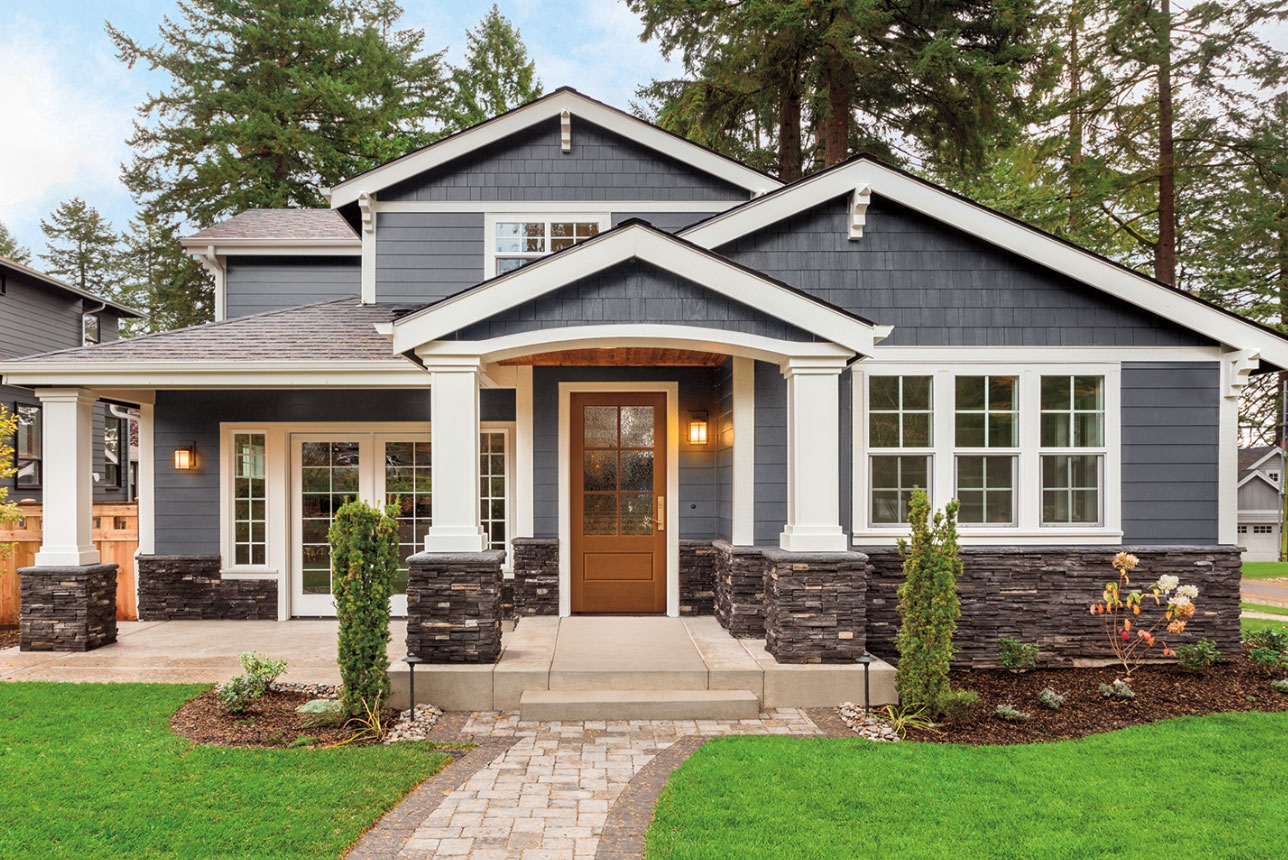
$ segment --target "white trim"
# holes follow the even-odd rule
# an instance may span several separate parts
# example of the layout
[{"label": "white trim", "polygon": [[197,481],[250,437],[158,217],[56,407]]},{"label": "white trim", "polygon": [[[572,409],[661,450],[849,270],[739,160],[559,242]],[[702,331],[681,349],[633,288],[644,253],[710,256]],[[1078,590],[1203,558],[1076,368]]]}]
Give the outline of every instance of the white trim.
[{"label": "white trim", "polygon": [[709,215],[724,211],[741,202],[689,200],[670,201],[648,200],[579,200],[523,201],[486,200],[482,201],[376,201],[374,208],[377,213],[473,213],[505,212],[517,214],[555,213],[563,215],[607,212],[616,215],[624,213],[693,213],[697,215]]},{"label": "white trim", "polygon": [[226,260],[217,253],[216,247],[212,244],[196,250],[190,250],[191,255],[213,279],[214,307],[214,321],[219,322],[224,320],[226,316]]},{"label": "white trim", "polygon": [[705,148],[663,131],[653,125],[570,90],[559,91],[456,134],[330,188],[330,204],[333,209],[354,202],[362,191],[374,192],[417,176],[435,167],[449,162],[567,111],[571,114],[746,190],[752,195],[783,186],[781,182]]},{"label": "white trim", "polygon": [[206,239],[198,237],[191,237],[180,240],[180,245],[195,255],[211,250],[219,256],[230,255],[298,255],[357,254],[361,247],[361,240],[358,235],[345,238],[269,238],[259,237]]},{"label": "white trim", "polygon": [[377,236],[375,210],[374,212],[375,195],[363,192],[359,197],[358,203],[361,216],[361,264],[360,289],[361,303],[365,305],[376,303],[377,294]]},{"label": "white trim", "polygon": [[846,539],[840,521],[839,431],[840,427],[839,376],[846,366],[845,360],[789,359],[781,368],[787,384],[787,519],[779,538],[779,547],[786,551],[809,552],[845,551]]},{"label": "white trim", "polygon": [[1259,350],[1263,358],[1279,366],[1288,366],[1288,340],[1249,322],[1211,307],[1190,295],[1177,291],[1019,222],[1010,219],[931,184],[862,157],[834,169],[801,180],[780,192],[761,198],[682,231],[680,237],[711,249],[867,184],[875,195],[887,198],[966,233],[1228,345]]},{"label": "white trim", "polygon": [[[219,446],[219,517],[221,564],[221,575],[236,575],[242,578],[275,578],[280,568],[271,559],[274,529],[281,521],[275,519],[271,501],[272,495],[269,476],[270,466],[270,442],[268,429],[262,424],[221,424]],[[240,434],[258,434],[264,436],[265,448],[265,561],[261,564],[238,565],[235,561],[235,511],[233,437]]]},{"label": "white trim", "polygon": [[101,559],[92,537],[92,485],[95,396],[92,392],[77,388],[47,388],[34,392],[40,402],[42,430],[42,485],[43,493],[42,540],[33,562],[36,567],[75,566],[97,564]]},{"label": "white trim", "polygon": [[1221,394],[1219,412],[1218,444],[1218,544],[1237,544],[1238,490],[1238,411],[1241,394],[1249,382],[1251,373],[1259,364],[1259,351],[1255,349],[1239,349],[1228,352],[1221,358]]},{"label": "white trim", "polygon": [[[139,459],[138,464],[138,548],[135,556],[155,554],[155,406],[151,403],[139,403],[138,434]],[[137,592],[138,576],[135,580]]]},{"label": "white trim", "polygon": [[741,546],[754,546],[755,497],[755,360],[747,357],[735,356],[732,361],[732,421],[733,425],[732,476],[731,544]]},{"label": "white trim", "polygon": [[394,322],[394,352],[411,350],[514,307],[528,303],[575,280],[634,258],[650,263],[728,297],[859,353],[870,354],[876,341],[874,326],[740,267],[730,261],[702,251],[650,227],[636,224],[611,232],[497,278],[471,290]]},{"label": "white trim", "polygon": [[1259,479],[1271,487],[1277,492],[1280,490],[1279,484],[1272,479],[1269,475],[1259,470],[1255,470],[1249,473],[1237,483],[1236,487],[1240,489],[1254,479]]},{"label": "white trim", "polygon": [[515,391],[516,411],[514,456],[515,460],[514,481],[516,490],[512,507],[514,511],[514,537],[533,537],[534,525],[534,482],[535,478],[534,449],[533,368],[528,366],[517,367]]},{"label": "white trim", "polygon": [[496,276],[496,260],[498,256],[510,258],[521,256],[534,261],[549,255],[551,251],[531,255],[514,253],[500,254],[496,248],[496,226],[498,222],[537,222],[548,223],[573,220],[580,223],[595,222],[597,226],[597,235],[607,232],[611,226],[611,214],[600,206],[593,210],[575,213],[549,208],[529,211],[513,210],[504,202],[497,202],[485,213],[483,238],[484,244],[484,263],[480,281],[485,281]]},{"label": "white trim", "polygon": [[1081,362],[1094,363],[1110,361],[1151,362],[1219,361],[1224,353],[1220,346],[1202,347],[1009,347],[987,346],[913,347],[882,346],[878,344],[870,356],[864,360],[865,365],[884,363],[947,365],[960,361],[975,364],[1044,364],[1052,362]]},{"label": "white trim", "polygon": [[667,406],[667,488],[666,519],[673,525],[666,537],[666,613],[670,618],[679,616],[679,447],[678,382],[559,382],[558,465],[559,567],[559,613],[562,618],[571,615],[571,544],[570,501],[571,497],[570,402],[572,392],[618,392],[637,391],[665,393]]},{"label": "white trim", "polygon": [[1246,467],[1246,470],[1258,470],[1266,460],[1277,455],[1280,457],[1282,466],[1284,455],[1284,450],[1277,447],[1271,446],[1269,450],[1259,459]]},{"label": "white trim", "polygon": [[866,221],[867,211],[871,202],[871,185],[864,184],[855,188],[851,193],[849,204],[850,216],[849,239],[855,241],[862,238]]},{"label": "white trim", "polygon": [[297,387],[376,388],[422,388],[429,384],[425,371],[403,357],[376,361],[255,361],[239,362],[217,361],[124,361],[102,360],[92,362],[38,361],[0,363],[0,372],[7,384],[22,386],[65,386],[74,382],[87,387],[192,389],[213,388],[288,388]]}]

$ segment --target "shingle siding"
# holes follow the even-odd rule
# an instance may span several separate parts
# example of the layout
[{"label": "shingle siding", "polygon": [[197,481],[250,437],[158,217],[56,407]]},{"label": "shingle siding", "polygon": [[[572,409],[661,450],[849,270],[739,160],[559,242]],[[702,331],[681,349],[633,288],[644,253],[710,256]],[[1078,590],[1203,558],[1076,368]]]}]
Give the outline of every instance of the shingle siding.
[{"label": "shingle siding", "polygon": [[518,133],[380,192],[380,200],[405,201],[481,201],[706,200],[735,202],[748,200],[747,191],[574,116],[572,120],[572,151],[561,153],[560,120],[554,116]]},{"label": "shingle siding", "polygon": [[225,314],[228,319],[351,296],[357,298],[360,293],[361,263],[358,257],[229,257],[227,268]]},{"label": "shingle siding", "polygon": [[1045,269],[889,201],[873,198],[862,239],[849,241],[845,198],[837,198],[717,248],[721,253],[859,315],[895,328],[883,346],[1174,346],[1211,345],[1211,340],[1071,279]]},{"label": "shingle siding", "polygon": [[1220,364],[1213,362],[1166,363],[1126,362],[1122,364],[1122,509],[1125,544],[1217,544],[1220,384]]}]

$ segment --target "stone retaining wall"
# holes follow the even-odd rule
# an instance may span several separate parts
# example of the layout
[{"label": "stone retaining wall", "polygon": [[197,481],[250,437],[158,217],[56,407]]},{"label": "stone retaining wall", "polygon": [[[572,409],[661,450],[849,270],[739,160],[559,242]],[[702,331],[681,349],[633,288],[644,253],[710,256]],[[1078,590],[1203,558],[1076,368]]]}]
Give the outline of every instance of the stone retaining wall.
[{"label": "stone retaining wall", "polygon": [[710,540],[680,539],[679,544],[679,609],[681,616],[713,615],[714,611],[717,558],[718,552]]},{"label": "stone retaining wall", "polygon": [[779,663],[854,663],[866,652],[865,616],[867,557],[858,552],[802,553],[770,549],[763,552],[771,565],[764,585],[766,649]]},{"label": "stone retaining wall", "polygon": [[274,579],[223,579],[220,574],[222,566],[220,556],[143,555],[137,558],[138,618],[143,621],[186,620],[275,620],[278,616],[278,582]]},{"label": "stone retaining wall", "polygon": [[474,553],[419,553],[409,558],[407,651],[430,663],[494,663],[501,653],[501,566],[505,556],[504,550]]},{"label": "stone retaining wall", "polygon": [[96,564],[82,566],[21,568],[17,572],[20,579],[20,617],[19,646],[21,651],[88,651],[117,641],[116,603],[117,564]]},{"label": "stone retaining wall", "polygon": [[[1067,664],[1076,659],[1112,659],[1100,618],[1089,615],[1088,606],[1099,598],[1105,584],[1117,578],[1110,562],[1116,552],[1126,550],[1141,558],[1132,583],[1144,585],[1167,573],[1198,587],[1197,612],[1184,633],[1168,640],[1173,645],[1211,638],[1224,655],[1240,654],[1240,551],[1232,547],[1197,546],[1095,547],[973,547],[962,549],[963,574],[959,582],[961,613],[954,641],[958,649],[954,665],[997,666],[997,638],[1005,636],[1040,645],[1040,662],[1045,665]],[[886,659],[898,658],[893,642],[899,623],[896,588],[903,581],[902,562],[895,548],[866,548],[872,570],[868,580],[867,625],[869,651]]]},{"label": "stone retaining wall", "polygon": [[519,616],[542,616],[557,615],[559,610],[559,553],[558,538],[516,538],[511,541],[514,553],[514,615]]},{"label": "stone retaining wall", "polygon": [[716,551],[716,576],[714,600],[715,616],[722,626],[735,638],[759,638],[765,636],[765,581],[769,567],[764,548],[733,546],[722,539],[712,543]]}]

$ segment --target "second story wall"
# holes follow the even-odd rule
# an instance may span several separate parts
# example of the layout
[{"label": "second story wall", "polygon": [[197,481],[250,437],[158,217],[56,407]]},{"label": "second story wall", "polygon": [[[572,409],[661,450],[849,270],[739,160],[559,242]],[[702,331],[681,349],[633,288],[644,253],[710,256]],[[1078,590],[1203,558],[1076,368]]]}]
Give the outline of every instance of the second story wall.
[{"label": "second story wall", "polygon": [[[16,357],[75,347],[82,345],[81,317],[83,300],[77,296],[39,284],[19,273],[10,272],[5,275],[5,291],[0,297],[0,354]],[[115,332],[115,319],[113,315],[104,314],[100,317],[105,324],[103,334],[106,339],[109,319],[111,331]]]},{"label": "second story wall", "polygon": [[360,259],[356,257],[305,257],[246,256],[228,258],[226,278],[226,319],[352,296],[360,294]]}]

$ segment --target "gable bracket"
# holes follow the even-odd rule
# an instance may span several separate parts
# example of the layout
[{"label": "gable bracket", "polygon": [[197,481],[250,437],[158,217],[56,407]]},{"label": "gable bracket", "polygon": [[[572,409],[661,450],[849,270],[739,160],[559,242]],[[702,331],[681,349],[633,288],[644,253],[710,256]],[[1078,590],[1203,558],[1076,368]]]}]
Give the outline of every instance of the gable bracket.
[{"label": "gable bracket", "polygon": [[363,233],[370,233],[374,231],[374,196],[369,192],[365,191],[360,193],[357,200],[361,216],[361,220]]},{"label": "gable bracket", "polygon": [[1225,353],[1222,357],[1221,363],[1222,373],[1222,392],[1225,397],[1235,399],[1239,397],[1249,381],[1251,371],[1257,369],[1259,365],[1259,351],[1255,349],[1246,349]]},{"label": "gable bracket", "polygon": [[570,111],[565,109],[560,113],[561,131],[561,150],[564,154],[571,152],[571,116]]},{"label": "gable bracket", "polygon": [[853,241],[861,239],[866,222],[867,210],[871,201],[871,184],[864,183],[856,187],[851,194],[850,205],[850,218],[849,239]]}]

